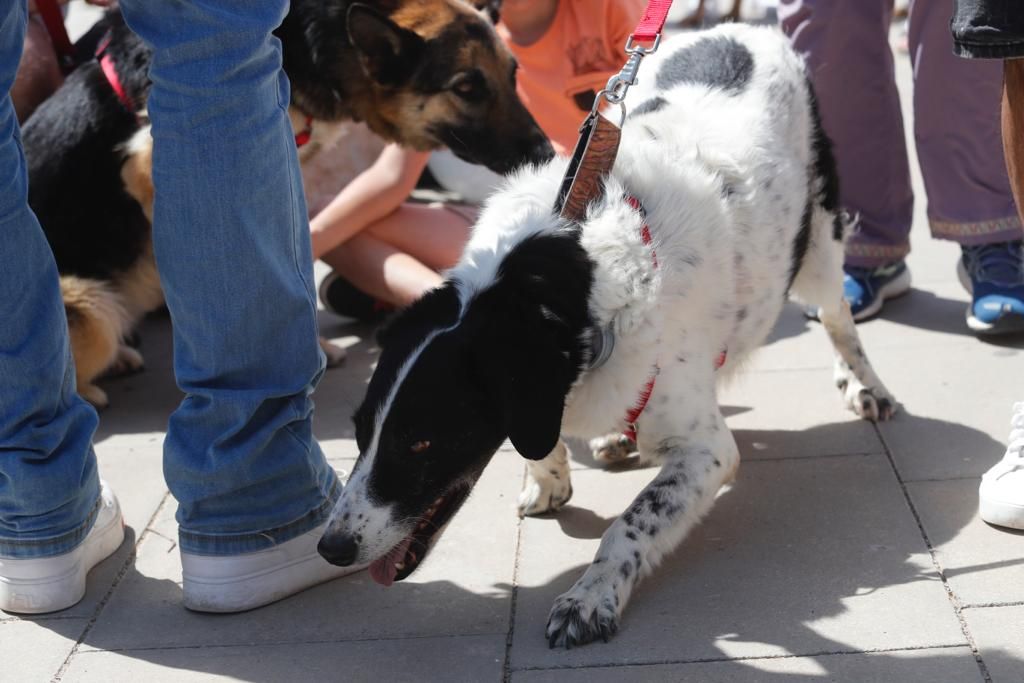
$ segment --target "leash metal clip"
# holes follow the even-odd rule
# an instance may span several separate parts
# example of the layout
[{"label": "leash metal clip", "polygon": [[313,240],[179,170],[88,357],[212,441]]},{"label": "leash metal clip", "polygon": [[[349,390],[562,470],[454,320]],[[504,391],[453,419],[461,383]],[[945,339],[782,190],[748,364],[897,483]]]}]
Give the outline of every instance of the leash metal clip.
[{"label": "leash metal clip", "polygon": [[597,94],[592,113],[596,113],[601,97],[610,104],[618,104],[623,107],[623,119],[625,118],[624,101],[626,93],[629,87],[636,84],[640,63],[644,57],[655,52],[660,45],[662,36],[659,32],[655,37],[653,44],[649,47],[637,44],[633,34],[628,37],[625,50],[629,57],[623,68],[609,79],[604,89]]}]

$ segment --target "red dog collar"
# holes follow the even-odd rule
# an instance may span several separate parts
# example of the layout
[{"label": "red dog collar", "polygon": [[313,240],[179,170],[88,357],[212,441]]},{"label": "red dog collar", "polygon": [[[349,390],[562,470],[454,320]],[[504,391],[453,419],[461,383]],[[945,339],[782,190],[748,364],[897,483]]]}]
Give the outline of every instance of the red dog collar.
[{"label": "red dog collar", "polygon": [[101,40],[97,48],[95,56],[108,83],[122,105],[130,113],[137,115],[136,105],[125,89],[118,75],[113,59],[107,52],[113,34],[108,30]]},{"label": "red dog collar", "polygon": [[[117,73],[116,66],[113,59],[107,52],[111,39],[111,34],[109,30],[100,42],[95,54],[106,80],[124,108],[131,113],[137,115],[136,106],[124,87]],[[313,116],[306,115],[305,120],[305,125],[303,129],[295,134],[295,144],[298,149],[310,142],[312,135]]]}]

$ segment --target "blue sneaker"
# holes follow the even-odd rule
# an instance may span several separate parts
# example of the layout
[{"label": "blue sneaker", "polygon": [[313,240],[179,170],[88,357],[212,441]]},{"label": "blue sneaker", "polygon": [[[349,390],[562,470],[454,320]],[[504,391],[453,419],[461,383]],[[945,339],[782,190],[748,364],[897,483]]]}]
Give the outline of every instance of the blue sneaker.
[{"label": "blue sneaker", "polygon": [[844,266],[844,297],[850,306],[854,321],[862,321],[877,314],[881,309],[885,300],[898,297],[908,292],[911,285],[911,276],[904,260],[875,267],[864,267]]},{"label": "blue sneaker", "polygon": [[972,294],[972,301],[967,310],[967,324],[970,329],[981,334],[1002,334],[1024,332],[1024,248],[1021,240],[1009,242],[962,247],[962,257],[958,264],[958,277],[968,292]]}]

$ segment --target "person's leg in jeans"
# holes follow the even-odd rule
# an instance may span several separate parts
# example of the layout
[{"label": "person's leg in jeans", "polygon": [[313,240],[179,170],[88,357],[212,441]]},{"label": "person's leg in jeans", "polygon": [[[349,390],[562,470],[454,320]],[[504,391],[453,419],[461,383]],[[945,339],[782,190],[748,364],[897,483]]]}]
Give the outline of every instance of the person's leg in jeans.
[{"label": "person's leg in jeans", "polygon": [[[281,45],[271,34],[287,13],[288,0],[121,0],[126,21],[154,50],[151,71],[153,86],[148,105],[154,140],[154,250],[173,324],[176,379],[186,397],[170,421],[165,446],[165,477],[179,504],[178,516],[186,607],[231,612],[269,602],[340,574],[316,554],[317,529],[327,518],[341,487],[311,433],[312,393],[325,367],[318,345],[309,230],[293,134],[286,112],[290,88],[281,67]],[[254,584],[238,578],[251,573],[265,573]]]},{"label": "person's leg in jeans", "polygon": [[959,269],[962,282],[974,295],[967,317],[968,325],[977,332],[990,334],[1024,330],[1024,278],[1022,274],[1021,225],[1002,155],[999,111],[1003,77],[1000,63],[957,59],[950,47],[950,4],[939,0],[914,0],[910,9],[909,46],[915,77],[914,97],[915,135],[928,202],[928,216],[933,236],[958,242],[964,247]]},{"label": "person's leg in jeans", "polygon": [[0,609],[24,613],[48,612],[69,607],[84,596],[86,572],[120,545],[123,534],[120,512],[110,492],[101,493],[91,441],[97,422],[96,412],[77,395],[65,317],[54,258],[36,217],[28,207],[26,167],[10,91],[23,46],[26,17],[25,0],[17,0],[0,5],[0,210],[0,370]]},{"label": "person's leg in jeans", "polygon": [[806,56],[812,83],[816,92],[824,129],[834,144],[840,180],[841,197],[844,208],[858,218],[858,228],[847,244],[845,294],[858,321],[877,313],[885,299],[907,291],[911,282],[903,261],[910,249],[909,235],[914,207],[903,123],[888,35],[893,8],[892,0],[780,0],[779,16],[783,30],[791,37],[798,52]]}]

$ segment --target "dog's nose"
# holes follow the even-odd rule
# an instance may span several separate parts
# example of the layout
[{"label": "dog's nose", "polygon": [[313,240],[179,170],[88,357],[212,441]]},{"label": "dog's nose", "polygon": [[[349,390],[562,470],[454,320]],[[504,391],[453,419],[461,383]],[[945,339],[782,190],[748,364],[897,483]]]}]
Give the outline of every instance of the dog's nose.
[{"label": "dog's nose", "polygon": [[318,552],[325,560],[334,565],[341,566],[349,566],[354,563],[358,554],[358,545],[354,538],[347,534],[325,534],[319,542],[317,548]]},{"label": "dog's nose", "polygon": [[527,158],[529,162],[537,164],[546,162],[553,158],[555,154],[554,149],[547,137],[541,135],[536,137],[529,143],[528,148]]}]

